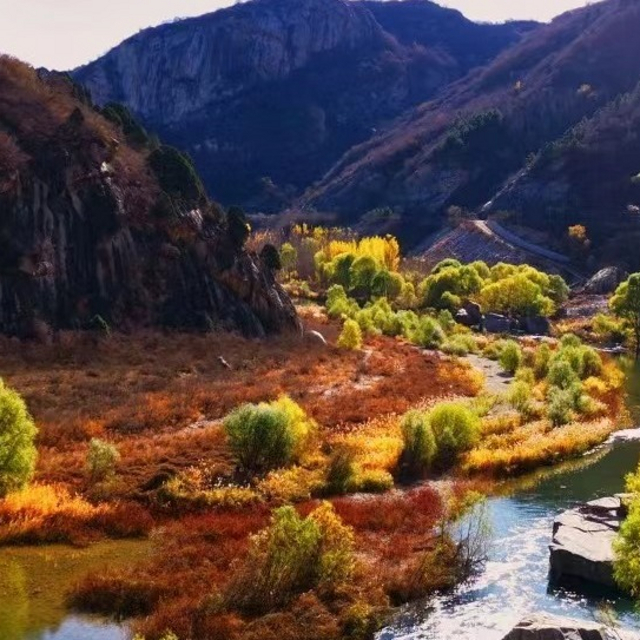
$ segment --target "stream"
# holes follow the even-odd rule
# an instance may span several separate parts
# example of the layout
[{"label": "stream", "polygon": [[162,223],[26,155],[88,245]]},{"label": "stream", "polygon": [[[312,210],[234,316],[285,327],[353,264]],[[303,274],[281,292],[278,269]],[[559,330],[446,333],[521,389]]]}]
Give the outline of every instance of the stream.
[{"label": "stream", "polygon": [[[524,617],[531,613],[542,612],[586,620],[600,619],[605,610],[623,627],[640,630],[640,617],[629,600],[615,597],[587,597],[579,595],[566,588],[551,588],[548,581],[549,553],[553,519],[562,511],[582,502],[624,491],[624,476],[637,468],[640,458],[640,440],[628,440],[606,445],[580,459],[520,480],[507,492],[507,497],[491,497],[487,506],[491,531],[487,562],[479,575],[453,592],[407,608],[399,614],[393,624],[378,634],[378,640],[500,640]],[[628,405],[634,424],[640,425],[640,367],[626,366]]]}]

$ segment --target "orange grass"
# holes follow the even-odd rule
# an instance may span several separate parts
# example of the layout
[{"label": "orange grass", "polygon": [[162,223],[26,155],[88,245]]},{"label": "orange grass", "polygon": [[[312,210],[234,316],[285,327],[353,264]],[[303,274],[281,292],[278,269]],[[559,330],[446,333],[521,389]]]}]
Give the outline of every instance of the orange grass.
[{"label": "orange grass", "polygon": [[65,487],[35,484],[19,491],[8,494],[0,503],[0,543],[25,544],[60,542],[83,544],[106,536],[113,537],[135,537],[147,535],[152,526],[152,519],[138,504],[109,504],[93,505],[83,498],[72,494]]}]

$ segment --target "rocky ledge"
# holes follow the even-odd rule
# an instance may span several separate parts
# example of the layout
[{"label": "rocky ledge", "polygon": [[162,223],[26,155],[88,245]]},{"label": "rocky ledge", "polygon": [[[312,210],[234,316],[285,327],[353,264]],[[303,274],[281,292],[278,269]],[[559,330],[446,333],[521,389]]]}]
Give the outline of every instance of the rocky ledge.
[{"label": "rocky ledge", "polygon": [[613,544],[626,513],[622,496],[615,496],[592,501],[563,513],[554,520],[552,542],[550,550],[551,577],[555,580],[570,578],[577,579],[609,589],[616,589],[613,573],[614,552]]},{"label": "rocky ledge", "polygon": [[640,636],[634,632],[611,628],[597,622],[579,621],[542,614],[536,614],[520,622],[503,640],[638,640]]}]

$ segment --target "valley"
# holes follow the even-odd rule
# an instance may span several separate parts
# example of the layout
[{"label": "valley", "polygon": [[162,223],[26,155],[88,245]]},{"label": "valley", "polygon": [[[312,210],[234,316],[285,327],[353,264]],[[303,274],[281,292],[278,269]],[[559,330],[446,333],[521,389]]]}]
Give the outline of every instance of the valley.
[{"label": "valley", "polygon": [[[640,5],[634,0],[606,0],[577,6],[545,23],[514,7],[507,22],[477,22],[428,0],[250,0],[197,16],[144,28],[98,57],[66,71],[37,67],[0,52],[0,640],[558,640],[640,639],[640,258],[640,147],[637,129]],[[67,47],[81,47],[77,32],[66,30]]]}]

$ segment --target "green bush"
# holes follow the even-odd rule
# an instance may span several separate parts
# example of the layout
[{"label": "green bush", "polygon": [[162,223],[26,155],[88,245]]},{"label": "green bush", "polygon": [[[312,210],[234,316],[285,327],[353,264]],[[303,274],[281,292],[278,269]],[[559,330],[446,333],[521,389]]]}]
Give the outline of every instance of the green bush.
[{"label": "green bush", "polygon": [[190,205],[196,204],[203,198],[205,193],[204,188],[190,158],[175,148],[170,146],[163,145],[152,152],[148,158],[148,164],[158,180],[161,189],[170,196]]},{"label": "green bush", "polygon": [[326,474],[325,482],[326,490],[329,495],[344,494],[349,492],[354,483],[355,469],[354,461],[355,457],[354,453],[350,448],[344,447],[338,447],[332,454],[330,458]]},{"label": "green bush", "polygon": [[355,320],[347,319],[344,324],[342,331],[338,339],[337,344],[339,348],[350,350],[357,350],[361,348],[363,341],[361,328]]},{"label": "green bush", "polygon": [[311,433],[311,423],[306,417],[303,410],[286,397],[270,404],[246,404],[233,411],[224,421],[224,428],[229,440],[231,450],[243,469],[250,473],[264,473],[273,469],[291,464],[304,446]]},{"label": "green bush", "polygon": [[342,523],[330,504],[324,503],[306,518],[301,517],[292,506],[287,506],[274,510],[270,526],[251,539],[251,545],[246,561],[236,569],[236,573],[226,591],[224,599],[227,607],[252,615],[264,614],[284,607],[295,597],[312,589],[331,594],[338,591],[340,587],[352,579],[355,567],[353,531]]},{"label": "green bush", "polygon": [[451,337],[444,342],[441,348],[444,353],[457,356],[464,356],[470,353],[474,353],[477,349],[475,338],[469,334],[459,334]]},{"label": "green bush", "polygon": [[546,378],[548,374],[552,353],[550,346],[546,343],[542,343],[536,348],[534,356],[533,369],[537,380],[540,380]]},{"label": "green bush", "polygon": [[532,396],[533,391],[530,384],[524,381],[515,381],[512,385],[509,394],[509,404],[526,420],[533,416],[534,410]]},{"label": "green bush", "polygon": [[568,389],[577,382],[579,382],[579,377],[569,361],[562,357],[553,359],[548,371],[547,380],[550,386],[565,390]]},{"label": "green bush", "polygon": [[455,462],[459,454],[470,449],[477,443],[480,433],[480,421],[477,415],[469,408],[459,403],[452,402],[439,404],[429,412],[429,422],[434,435],[437,449],[437,462],[440,467],[446,468]]},{"label": "green bush", "polygon": [[419,411],[410,411],[402,418],[401,427],[403,439],[403,451],[401,464],[411,476],[419,476],[428,471],[437,453],[436,440],[427,414]]},{"label": "green bush", "polygon": [[628,475],[626,481],[626,490],[633,495],[627,503],[628,514],[621,526],[618,536],[614,544],[615,555],[614,570],[614,576],[617,583],[623,590],[631,595],[636,600],[640,599],[640,469],[633,474]]},{"label": "green bush", "polygon": [[425,315],[419,318],[417,325],[411,337],[412,342],[423,347],[432,349],[440,347],[446,337],[445,333],[439,324],[434,318]]},{"label": "green bush", "polygon": [[34,472],[37,454],[34,442],[37,430],[24,402],[18,393],[6,387],[4,383],[0,378],[0,498],[4,497],[8,492],[19,489],[26,485],[32,477]]},{"label": "green bush", "polygon": [[508,340],[504,344],[500,352],[499,359],[500,364],[504,371],[510,374],[514,374],[521,365],[523,358],[523,353],[519,344],[512,340]]},{"label": "green bush", "polygon": [[549,390],[547,401],[548,409],[548,416],[554,427],[559,427],[569,423],[572,419],[575,400],[574,395],[570,389],[565,389],[554,387]]},{"label": "green bush", "polygon": [[115,473],[117,464],[120,458],[120,455],[115,445],[106,442],[97,438],[93,438],[90,442],[86,462],[86,468],[92,482],[102,482],[112,477]]}]

